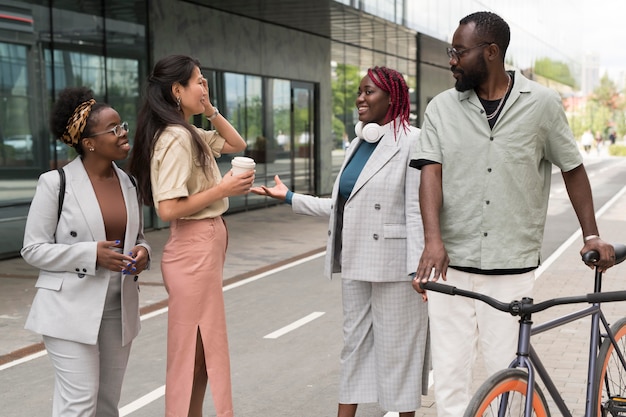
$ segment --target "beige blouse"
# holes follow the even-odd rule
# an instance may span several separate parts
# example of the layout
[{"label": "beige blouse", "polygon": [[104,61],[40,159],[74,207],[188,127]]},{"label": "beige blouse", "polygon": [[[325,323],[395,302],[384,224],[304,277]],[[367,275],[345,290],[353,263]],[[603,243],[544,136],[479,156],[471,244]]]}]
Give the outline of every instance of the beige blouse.
[{"label": "beige blouse", "polygon": [[[200,164],[197,152],[193,146],[191,136],[187,130],[179,125],[168,126],[160,135],[155,145],[151,160],[151,182],[154,204],[158,211],[158,205],[160,201],[188,196],[218,185],[222,178],[215,158],[219,157],[226,140],[216,131],[208,131],[196,127],[197,132],[213,153],[207,157],[207,166],[205,170]],[[199,219],[217,217],[224,213],[228,208],[228,199],[224,198],[189,216],[182,217],[188,219]]]}]

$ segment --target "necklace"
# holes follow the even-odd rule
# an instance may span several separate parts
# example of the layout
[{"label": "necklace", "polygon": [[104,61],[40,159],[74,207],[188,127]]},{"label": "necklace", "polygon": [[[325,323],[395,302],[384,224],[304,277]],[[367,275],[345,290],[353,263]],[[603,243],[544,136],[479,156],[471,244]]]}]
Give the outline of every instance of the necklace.
[{"label": "necklace", "polygon": [[490,114],[486,115],[487,120],[490,120],[494,118],[499,112],[505,100],[506,96],[508,93],[511,82],[511,76],[507,73],[508,78],[507,87],[505,93],[501,99],[500,100],[498,106],[495,110],[495,111]]}]

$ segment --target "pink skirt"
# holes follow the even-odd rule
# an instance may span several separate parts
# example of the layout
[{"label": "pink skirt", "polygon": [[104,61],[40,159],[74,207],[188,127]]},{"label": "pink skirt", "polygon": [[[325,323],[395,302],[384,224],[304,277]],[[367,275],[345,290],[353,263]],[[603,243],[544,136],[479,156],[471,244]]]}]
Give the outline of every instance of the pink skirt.
[{"label": "pink skirt", "polygon": [[165,287],[168,293],[168,327],[166,388],[165,397],[166,417],[187,417],[189,411],[194,372],[195,351],[198,331],[201,336],[204,348],[207,372],[215,409],[218,417],[228,417],[233,415],[229,353],[223,293],[223,272],[228,238],[226,226],[222,217],[197,220],[175,220],[170,225],[170,236],[164,248],[161,265]]}]

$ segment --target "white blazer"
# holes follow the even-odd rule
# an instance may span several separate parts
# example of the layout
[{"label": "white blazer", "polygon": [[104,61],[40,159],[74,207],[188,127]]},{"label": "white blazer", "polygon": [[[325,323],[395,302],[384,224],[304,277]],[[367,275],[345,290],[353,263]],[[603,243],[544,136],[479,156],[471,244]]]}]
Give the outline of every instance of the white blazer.
[{"label": "white blazer", "polygon": [[[44,335],[89,344],[96,344],[110,276],[113,272],[97,266],[97,242],[106,240],[105,227],[95,193],[81,159],[78,157],[64,167],[66,175],[66,188],[62,212],[57,226],[57,212],[60,181],[59,173],[55,170],[44,173],[39,177],[36,192],[31,204],[26,224],[23,247],[20,253],[26,262],[40,269],[39,277],[36,283],[37,292],[26,322],[25,328]],[[126,254],[138,243],[146,248],[151,258],[151,248],[144,239],[142,208],[138,202],[136,189],[127,174],[113,164],[119,179],[127,212],[127,221],[123,249]],[[125,346],[138,334],[140,327],[137,277],[130,275],[122,275],[122,341]]]},{"label": "white blazer", "polygon": [[291,199],[294,213],[329,217],[328,238],[325,265],[325,275],[330,278],[333,272],[340,272],[336,259],[340,254],[342,278],[378,282],[407,281],[411,280],[410,274],[416,271],[423,246],[423,230],[418,195],[420,174],[419,170],[409,167],[409,162],[418,142],[420,130],[412,126],[406,133],[401,126],[395,139],[392,133],[385,134],[366,163],[344,207],[341,249],[336,247],[335,238],[337,233],[336,204],[338,199],[339,181],[347,163],[363,139],[356,138],[350,143],[342,166],[333,187],[331,198],[323,198],[295,193]]}]

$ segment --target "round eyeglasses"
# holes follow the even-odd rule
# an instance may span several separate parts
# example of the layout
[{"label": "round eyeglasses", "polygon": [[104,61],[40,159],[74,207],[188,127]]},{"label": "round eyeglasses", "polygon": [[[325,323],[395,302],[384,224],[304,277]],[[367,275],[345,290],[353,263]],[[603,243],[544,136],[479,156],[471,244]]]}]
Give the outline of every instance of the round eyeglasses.
[{"label": "round eyeglasses", "polygon": [[479,44],[472,47],[459,50],[453,47],[450,47],[446,48],[446,50],[447,54],[450,59],[454,59],[457,61],[459,61],[463,55],[470,51],[470,50],[489,45],[492,43],[490,42],[483,42]]},{"label": "round eyeglasses", "polygon": [[120,137],[129,132],[129,126],[127,122],[122,122],[121,124],[117,125],[110,129],[90,135],[90,137],[92,137],[104,134],[111,133],[115,134],[116,137]]}]

